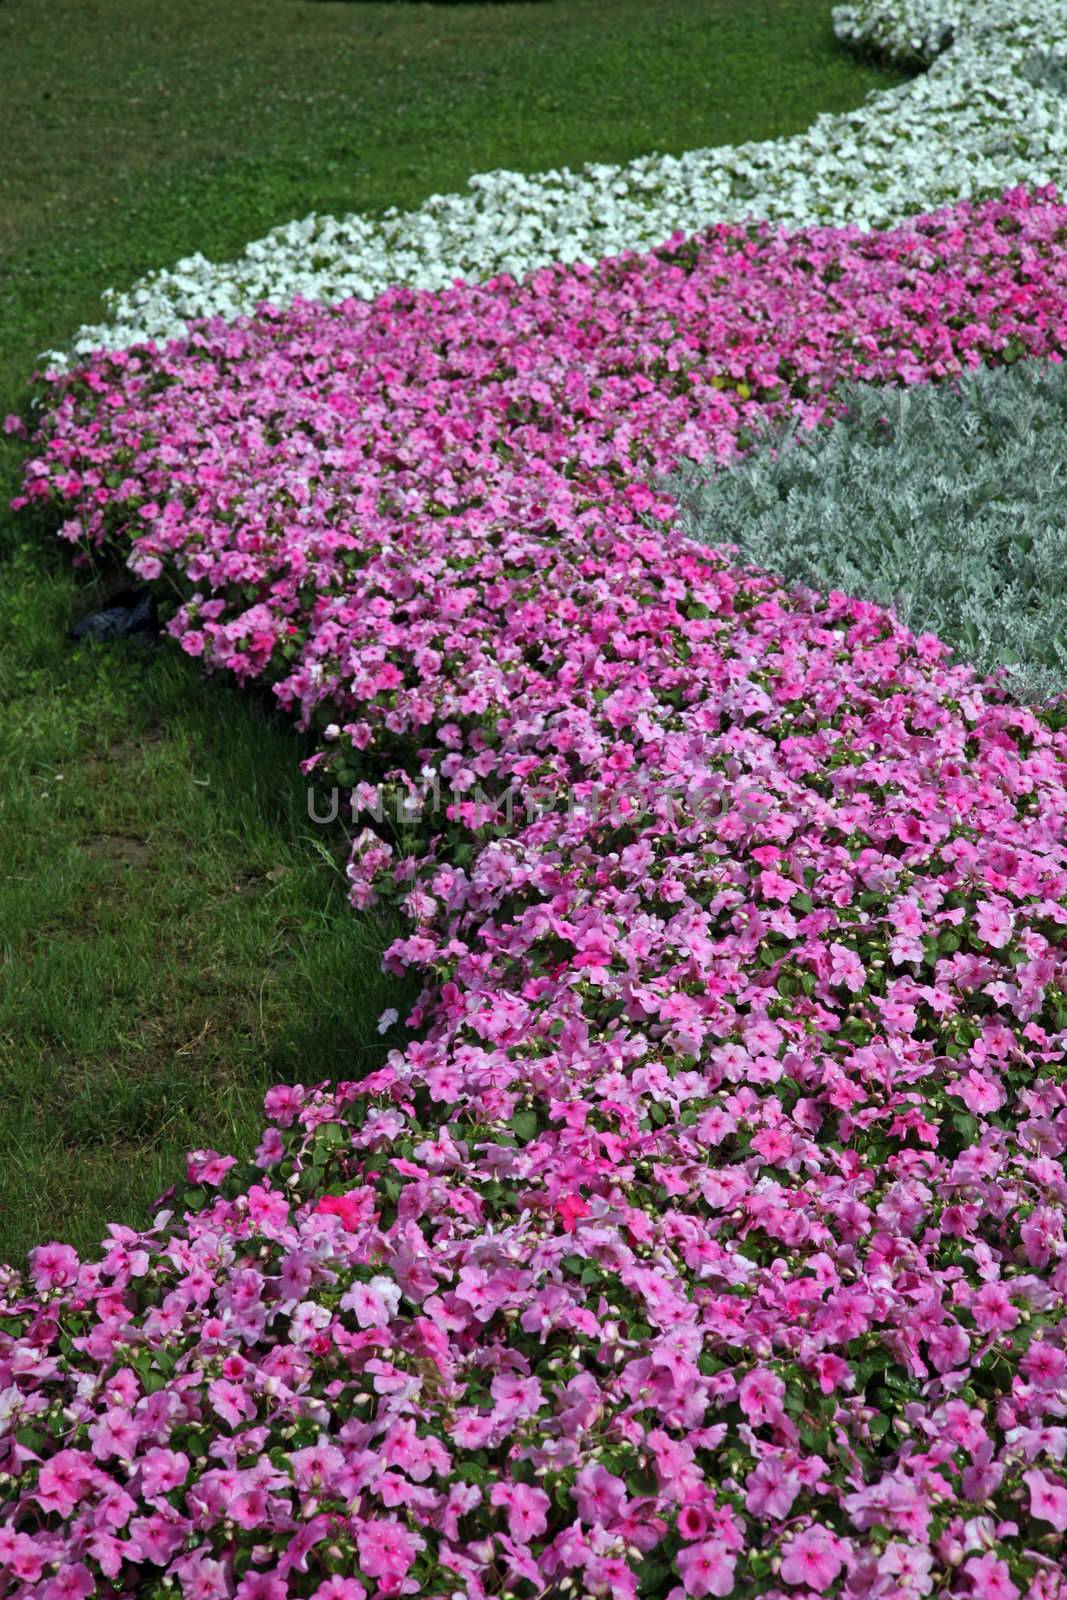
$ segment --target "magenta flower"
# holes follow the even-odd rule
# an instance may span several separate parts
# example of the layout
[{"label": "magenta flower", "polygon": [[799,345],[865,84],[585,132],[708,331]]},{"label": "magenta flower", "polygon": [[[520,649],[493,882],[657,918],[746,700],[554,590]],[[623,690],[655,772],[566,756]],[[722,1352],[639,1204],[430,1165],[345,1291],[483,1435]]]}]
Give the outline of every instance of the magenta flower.
[{"label": "magenta flower", "polygon": [[249,1571],[241,1580],[235,1591],[235,1600],[288,1600],[289,1588],[283,1577],[277,1573],[263,1573]]},{"label": "magenta flower", "polygon": [[998,1282],[985,1283],[973,1298],[972,1309],[976,1324],[982,1332],[1009,1331],[1017,1325],[1019,1318],[1018,1310],[1012,1303],[1007,1286]]},{"label": "magenta flower", "polygon": [[549,1497],[543,1490],[522,1483],[502,1482],[494,1485],[490,1494],[491,1505],[506,1507],[509,1535],[517,1544],[526,1545],[533,1539],[546,1531],[548,1523],[547,1514],[551,1505]]},{"label": "magenta flower", "polygon": [[69,1246],[58,1243],[53,1243],[32,1249],[29,1256],[30,1270],[35,1287],[41,1292],[62,1288],[75,1282],[79,1268],[78,1254]]},{"label": "magenta flower", "polygon": [[312,1600],[367,1600],[365,1588],[355,1579],[334,1574],[314,1591]]},{"label": "magenta flower", "polygon": [[369,1189],[364,1188],[339,1195],[329,1194],[322,1197],[316,1205],[316,1211],[321,1214],[338,1216],[346,1230],[355,1233],[361,1224],[369,1220],[374,1208],[374,1195]]},{"label": "magenta flower", "polygon": [[421,1550],[425,1549],[425,1541],[394,1519],[371,1519],[360,1523],[357,1535],[360,1568],[369,1577],[379,1580],[379,1587],[384,1590],[395,1589],[407,1575]]}]

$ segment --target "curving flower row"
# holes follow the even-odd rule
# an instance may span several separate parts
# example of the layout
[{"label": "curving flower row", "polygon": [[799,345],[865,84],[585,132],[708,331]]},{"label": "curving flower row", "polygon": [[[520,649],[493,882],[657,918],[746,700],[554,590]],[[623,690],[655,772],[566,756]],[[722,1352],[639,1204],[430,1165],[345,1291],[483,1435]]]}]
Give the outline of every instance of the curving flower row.
[{"label": "curving flower row", "polygon": [[1067,343],[1067,212],[1051,191],[1019,192],[982,207],[965,204],[886,233],[723,226],[651,253],[434,293],[403,290],[329,309],[308,303],[230,325],[214,320],[163,352],[101,352],[70,378],[56,377],[20,503],[48,502],[67,512],[60,531],[73,542],[121,539],[139,576],[180,573],[186,596],[171,626],[187,651],[246,680],[269,675],[279,699],[306,723],[333,724],[351,703],[376,709],[342,741],[361,750],[415,737],[439,714],[468,723],[511,702],[514,686],[493,624],[488,652],[480,627],[484,585],[506,573],[496,543],[536,534],[538,582],[549,593],[556,543],[542,531],[566,532],[591,511],[629,520],[659,504],[644,482],[684,457],[729,459],[759,419],[787,409],[811,427],[830,409],[841,378],[910,384],[1036,353],[1060,360]]},{"label": "curving flower row", "polygon": [[[106,294],[106,320],[81,328],[72,341],[75,354],[182,336],[188,318],[247,315],[262,301],[370,299],[396,285],[445,290],[459,275],[476,282],[505,272],[517,276],[555,262],[596,261],[612,253],[654,247],[674,233],[699,231],[713,220],[741,220],[754,216],[794,226],[825,224],[881,227],[959,199],[993,196],[1016,184],[1063,183],[1067,167],[1067,105],[1056,70],[1067,34],[1067,0],[862,0],[836,9],[835,30],[845,43],[929,68],[911,83],[872,95],[853,113],[819,116],[806,132],[789,138],[640,159],[625,165],[597,164],[530,175],[501,171],[473,176],[465,194],[435,195],[411,213],[390,211],[380,218],[311,216],[275,229],[228,263],[211,262],[198,254],[141,279],[127,292]],[[49,360],[64,366],[66,352],[52,351]]]},{"label": "curving flower row", "polygon": [[184,1600],[360,1600],[364,1596],[848,1596],[1063,1600],[1067,1433],[1067,731],[1058,708],[1023,708],[872,604],[784,587],[686,539],[645,480],[691,452],[733,453],[757,414],[793,406],[814,425],[845,374],[907,383],[1064,346],[1067,212],[1050,193],[1016,194],[879,235],[722,227],[651,254],[513,280],[200,326],[166,351],[102,354],[55,386],[24,497],[64,507],[67,537],[120,543],[142,575],[168,574],[185,592],[172,629],[189,651],[273,690],[323,737],[312,767],[355,787],[357,806],[403,805],[358,836],[350,874],[356,903],[397,895],[411,922],[386,959],[425,976],[415,1041],[362,1082],[270,1091],[263,1141],[248,1166],[204,1150],[149,1231],[114,1227],[99,1262],[52,1244],[3,1277],[0,1310],[0,1592],[56,1600],[180,1591]]}]

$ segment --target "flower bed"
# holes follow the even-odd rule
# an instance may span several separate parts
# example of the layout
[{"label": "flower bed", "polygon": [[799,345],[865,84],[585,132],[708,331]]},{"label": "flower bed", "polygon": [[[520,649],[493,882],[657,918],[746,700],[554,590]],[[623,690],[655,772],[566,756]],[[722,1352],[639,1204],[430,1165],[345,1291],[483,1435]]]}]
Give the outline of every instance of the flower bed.
[{"label": "flower bed", "polygon": [[759,416],[792,406],[814,422],[845,374],[911,382],[1022,352],[1062,352],[1065,208],[1019,193],[877,237],[722,228],[658,254],[486,285],[204,326],[165,354],[103,355],[59,386],[27,479],[31,498],[63,502],[69,536],[126,541],[134,569],[195,585],[173,626],[187,648],[275,691],[323,734],[320,771],[382,776],[410,805],[406,855],[365,832],[352,862],[353,895],[400,894],[413,926],[387,959],[426,974],[417,1041],[362,1083],[270,1092],[270,1127],[249,1166],[199,1151],[184,1193],[144,1236],[118,1227],[97,1264],[50,1245],[4,1282],[0,1383],[11,1422],[1,1572],[52,1597],[154,1591],[165,1573],[189,1600],[380,1595],[951,1595],[1049,1600],[1063,1593],[1065,1351],[1067,739],[1057,714],[1020,707],[868,602],[787,590],[680,536],[672,505],[642,483],[699,446],[728,455]]},{"label": "flower bed", "polygon": [[[164,354],[103,352],[70,379],[56,379],[23,498],[65,508],[62,532],[73,541],[121,539],[139,576],[180,573],[187,597],[170,627],[187,651],[247,679],[270,677],[281,702],[323,727],[366,705],[341,744],[360,748],[418,738],[434,717],[466,723],[441,771],[484,753],[465,744],[487,710],[504,711],[516,688],[491,609],[488,650],[480,627],[485,588],[530,568],[546,593],[560,543],[593,514],[627,522],[658,504],[643,481],[687,456],[728,459],[761,418],[788,412],[809,427],[825,414],[843,377],[909,384],[1030,353],[1060,358],[1067,343],[1067,210],[1050,195],[1019,192],[1000,202],[955,208],[891,233],[722,227],[654,253],[434,294],[402,291],[332,309],[306,305],[233,325],[208,323]],[[460,584],[462,592],[448,630],[441,629],[446,592]]]},{"label": "flower bed", "polygon": [[230,263],[212,263],[198,254],[144,278],[123,294],[107,293],[107,319],[79,330],[72,343],[77,354],[180,336],[188,318],[217,315],[232,319],[266,300],[284,306],[297,297],[331,303],[353,296],[370,298],[396,285],[444,289],[458,276],[482,281],[502,272],[518,275],[555,262],[593,261],[622,250],[652,248],[677,231],[694,232],[714,221],[765,218],[795,226],[848,223],[879,227],[963,198],[993,196],[1016,184],[1062,183],[1067,152],[1067,105],[1042,63],[1062,49],[1067,33],[1066,0],[888,0],[839,8],[834,19],[839,36],[853,47],[917,59],[930,69],[910,84],[873,95],[853,113],[819,116],[809,130],[791,138],[639,159],[624,166],[595,165],[531,175],[498,172],[474,176],[466,194],[432,196],[417,211],[378,218],[311,216],[274,230]]}]

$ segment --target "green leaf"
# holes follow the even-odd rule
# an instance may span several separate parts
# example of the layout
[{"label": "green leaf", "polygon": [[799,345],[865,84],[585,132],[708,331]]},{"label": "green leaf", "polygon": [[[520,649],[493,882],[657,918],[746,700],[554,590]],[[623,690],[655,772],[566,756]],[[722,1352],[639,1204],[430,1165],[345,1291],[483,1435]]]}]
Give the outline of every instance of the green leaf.
[{"label": "green leaf", "polygon": [[347,1142],[349,1136],[347,1130],[342,1124],[335,1122],[326,1122],[319,1126],[315,1134],[315,1142],[330,1148],[335,1148]]},{"label": "green leaf", "polygon": [[980,1126],[977,1118],[972,1114],[965,1112],[957,1112],[952,1115],[952,1124],[959,1133],[968,1147],[977,1142]]},{"label": "green leaf", "polygon": [[537,1113],[532,1110],[518,1111],[512,1116],[508,1124],[520,1145],[525,1145],[532,1141],[538,1133],[539,1125]]},{"label": "green leaf", "polygon": [[651,1596],[659,1594],[673,1574],[673,1568],[671,1564],[664,1561],[660,1555],[650,1555],[643,1560],[637,1569],[638,1589],[639,1594]]},{"label": "green leaf", "polygon": [[32,1451],[36,1454],[41,1454],[46,1451],[49,1443],[49,1436],[43,1432],[30,1426],[26,1426],[17,1430],[14,1435],[16,1442],[25,1449]]}]

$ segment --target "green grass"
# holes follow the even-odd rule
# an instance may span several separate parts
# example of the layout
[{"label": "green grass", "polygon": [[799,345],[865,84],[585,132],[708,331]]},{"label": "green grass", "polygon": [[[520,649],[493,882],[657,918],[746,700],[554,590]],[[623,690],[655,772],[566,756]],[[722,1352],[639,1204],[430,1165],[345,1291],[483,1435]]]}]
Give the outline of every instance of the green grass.
[{"label": "green grass", "polygon": [[[300,739],[257,702],[165,648],[73,648],[64,635],[72,614],[90,604],[83,584],[45,533],[4,516],[0,528],[0,996],[0,1259],[13,1259],[44,1237],[91,1245],[109,1217],[138,1223],[194,1145],[244,1149],[255,1137],[266,1083],[356,1074],[381,1052],[375,1019],[394,996],[377,971],[386,928],[347,909],[335,845],[306,820]],[[853,61],[832,41],[828,6],[799,0],[552,0],[535,4],[407,5],[305,0],[175,0],[134,7],[122,0],[6,0],[0,10],[0,52],[5,68],[5,147],[0,179],[0,411],[24,408],[35,357],[99,314],[99,292],[195,250],[224,258],[277,223],[305,213],[415,206],[430,193],[460,187],[470,172],[504,166],[525,170],[780,135],[803,128],[817,111],[849,108],[890,77]],[[8,447],[0,465],[4,501],[14,489],[18,454]]]},{"label": "green grass", "polygon": [[46,1236],[89,1245],[108,1217],[137,1218],[179,1173],[182,1151],[204,1144],[244,1151],[258,1138],[262,1093],[271,1082],[357,1075],[381,1053],[376,1020],[397,995],[378,970],[388,926],[352,914],[346,905],[339,839],[310,822],[297,762],[303,746],[295,732],[254,698],[221,680],[206,682],[178,652],[146,642],[82,652],[66,644],[70,609],[85,599],[71,575],[43,573],[35,552],[23,550],[10,561],[0,602],[2,833],[0,856],[0,1185],[5,1249],[11,1254]]}]

